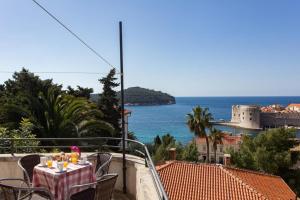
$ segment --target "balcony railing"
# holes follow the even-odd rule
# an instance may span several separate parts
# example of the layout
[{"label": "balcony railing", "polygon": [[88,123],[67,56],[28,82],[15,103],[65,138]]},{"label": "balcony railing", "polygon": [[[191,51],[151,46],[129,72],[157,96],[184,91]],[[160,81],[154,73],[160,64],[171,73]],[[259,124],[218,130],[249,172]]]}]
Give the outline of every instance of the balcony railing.
[{"label": "balcony railing", "polygon": [[[69,149],[71,145],[75,145],[82,149],[86,149],[90,151],[94,151],[96,150],[100,151],[104,150],[117,151],[121,151],[122,147],[117,143],[121,143],[122,138],[102,137],[86,137],[82,138],[0,138],[0,152],[4,152],[9,153],[13,155],[20,152],[24,153],[29,152],[44,152],[48,149]],[[125,139],[126,143],[126,150],[125,154],[129,154],[138,155],[139,157],[143,157],[145,161],[145,165],[149,170],[155,186],[156,191],[161,200],[168,200],[168,197],[164,189],[158,174],[151,158],[151,156],[146,145],[140,142],[135,140]],[[37,145],[27,145],[30,142],[37,141],[41,144]],[[126,174],[122,176],[126,179]],[[126,187],[126,181],[122,181],[125,183],[125,189]]]}]

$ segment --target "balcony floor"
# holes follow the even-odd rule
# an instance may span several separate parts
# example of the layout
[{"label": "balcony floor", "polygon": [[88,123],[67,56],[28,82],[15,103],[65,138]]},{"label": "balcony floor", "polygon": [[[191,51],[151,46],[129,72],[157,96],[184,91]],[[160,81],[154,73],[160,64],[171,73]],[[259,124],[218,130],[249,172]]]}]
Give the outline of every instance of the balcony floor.
[{"label": "balcony floor", "polygon": [[[121,192],[117,191],[115,192],[114,193],[112,199],[113,200],[130,200],[130,198],[129,198]],[[45,199],[37,195],[34,195],[31,200],[45,200]]]}]

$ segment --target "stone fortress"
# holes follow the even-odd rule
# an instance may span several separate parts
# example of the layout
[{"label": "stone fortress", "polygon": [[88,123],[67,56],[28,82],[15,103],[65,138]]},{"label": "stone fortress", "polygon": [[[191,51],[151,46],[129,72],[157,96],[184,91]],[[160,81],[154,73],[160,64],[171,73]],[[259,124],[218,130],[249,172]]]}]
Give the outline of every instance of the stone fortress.
[{"label": "stone fortress", "polygon": [[232,115],[230,124],[239,127],[249,129],[262,129],[282,127],[295,127],[300,128],[300,104],[291,104],[286,107],[283,107],[279,105],[272,105],[261,107],[263,106],[251,105],[232,105]]}]

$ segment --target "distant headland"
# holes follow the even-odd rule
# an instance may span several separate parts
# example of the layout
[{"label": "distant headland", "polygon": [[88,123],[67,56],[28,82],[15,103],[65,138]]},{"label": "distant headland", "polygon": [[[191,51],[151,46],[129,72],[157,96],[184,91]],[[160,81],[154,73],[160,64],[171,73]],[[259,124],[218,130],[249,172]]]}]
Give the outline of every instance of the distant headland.
[{"label": "distant headland", "polygon": [[[165,105],[176,104],[176,102],[175,97],[172,96],[166,93],[160,92],[162,91],[157,91],[140,87],[130,87],[124,90],[124,102],[126,106],[142,106],[161,105]],[[92,94],[91,96],[91,100],[93,101],[97,101],[100,95],[96,94]],[[118,92],[118,96],[120,96],[120,92]]]},{"label": "distant headland", "polygon": [[149,89],[138,87],[131,87],[124,90],[124,99],[125,105],[130,106],[136,106],[155,105],[162,105],[175,104],[176,102],[174,97],[166,93],[160,92],[162,91],[157,91]]}]

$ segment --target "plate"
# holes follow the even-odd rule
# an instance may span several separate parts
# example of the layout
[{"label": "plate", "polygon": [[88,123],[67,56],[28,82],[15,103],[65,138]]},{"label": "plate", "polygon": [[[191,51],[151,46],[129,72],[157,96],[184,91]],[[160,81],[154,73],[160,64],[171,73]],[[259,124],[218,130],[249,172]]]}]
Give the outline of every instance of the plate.
[{"label": "plate", "polygon": [[60,171],[57,169],[56,168],[55,173],[63,173],[67,172],[67,169],[62,169],[64,170]]},{"label": "plate", "polygon": [[47,167],[46,163],[45,165],[39,164],[36,166],[41,167]]},{"label": "plate", "polygon": [[81,165],[87,165],[91,164],[87,161],[84,163],[77,162],[79,163],[76,164]]}]

